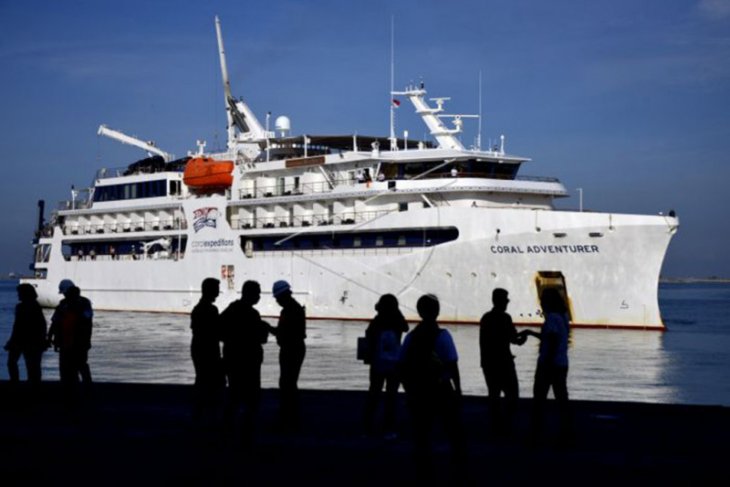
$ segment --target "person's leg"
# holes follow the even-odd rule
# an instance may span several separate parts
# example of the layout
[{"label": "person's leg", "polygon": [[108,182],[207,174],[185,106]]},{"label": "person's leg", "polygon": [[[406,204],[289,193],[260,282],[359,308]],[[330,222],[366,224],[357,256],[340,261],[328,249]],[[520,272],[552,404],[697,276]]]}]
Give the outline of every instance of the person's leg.
[{"label": "person's leg", "polygon": [[14,383],[19,382],[19,374],[18,361],[22,353],[18,350],[11,348],[8,352],[8,359],[7,364],[9,376],[10,381]]},{"label": "person's leg", "polygon": [[571,413],[567,387],[567,379],[568,367],[555,367],[553,375],[553,391],[557,402],[561,435],[563,440],[568,440],[572,434],[572,417]]},{"label": "person's leg", "polygon": [[542,431],[544,416],[544,410],[547,396],[551,383],[549,367],[543,364],[538,363],[535,374],[533,390],[532,432],[534,438]]},{"label": "person's leg", "polygon": [[514,419],[517,411],[519,395],[519,386],[516,372],[514,362],[511,361],[505,365],[502,383],[505,397],[505,427],[510,431],[514,425]]},{"label": "person's leg", "polygon": [[363,426],[366,434],[373,434],[374,423],[377,407],[385,379],[384,375],[375,370],[375,367],[371,366],[369,373],[369,387],[364,410],[363,419]]},{"label": "person's leg", "polygon": [[34,387],[36,387],[40,384],[41,380],[41,364],[42,352],[24,352],[24,357],[27,373],[29,383]]},{"label": "person's leg", "polygon": [[234,427],[238,412],[243,400],[242,387],[239,367],[228,366],[227,375],[227,393],[225,401],[224,414],[224,421],[226,426],[230,428]]},{"label": "person's leg", "polygon": [[242,433],[244,441],[248,442],[252,441],[255,433],[256,420],[259,414],[261,398],[260,369],[260,364],[248,364],[245,371],[242,397],[244,406],[244,411],[242,421]]},{"label": "person's leg", "polygon": [[414,456],[415,466],[418,472],[423,472],[426,479],[425,472],[429,471],[431,466],[430,443],[430,436],[433,420],[434,399],[428,395],[411,392],[409,392],[407,398],[408,409],[410,414],[413,440],[414,446]]},{"label": "person's leg", "polygon": [[453,460],[457,463],[463,463],[466,459],[466,443],[461,414],[461,402],[459,397],[454,390],[449,387],[444,389],[441,394],[440,402],[442,405],[439,410],[442,412],[445,426],[451,445]]},{"label": "person's leg", "polygon": [[387,436],[395,438],[396,430],[396,413],[397,395],[399,387],[399,381],[397,373],[391,371],[386,377],[386,388],[384,410],[384,429]]},{"label": "person's leg", "polygon": [[496,370],[496,366],[494,364],[482,368],[483,373],[487,387],[488,395],[488,406],[490,426],[489,426],[492,432],[497,432],[502,421],[500,403],[501,388],[499,378]]},{"label": "person's leg", "polygon": [[290,347],[287,349],[282,349],[279,356],[280,368],[280,388],[281,406],[280,404],[282,422],[285,427],[292,428],[298,427],[299,419],[298,379],[305,354],[305,348],[303,347]]},{"label": "person's leg", "polygon": [[82,383],[88,387],[92,382],[92,378],[88,361],[88,350],[78,351],[77,359],[78,363],[77,365],[78,369],[81,379]]}]

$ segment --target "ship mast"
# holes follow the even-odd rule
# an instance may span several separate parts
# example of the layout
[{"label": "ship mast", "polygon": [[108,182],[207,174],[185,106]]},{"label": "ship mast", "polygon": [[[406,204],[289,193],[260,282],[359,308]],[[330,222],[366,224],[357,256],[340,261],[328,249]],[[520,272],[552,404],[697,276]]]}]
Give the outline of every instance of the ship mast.
[{"label": "ship mast", "polygon": [[391,54],[390,77],[390,94],[391,94],[389,102],[390,112],[390,134],[389,138],[390,142],[390,150],[392,151],[397,150],[397,139],[395,135],[395,107],[396,101],[392,98],[394,91],[395,62],[394,53],[394,15],[391,18],[391,49],[390,56]]},{"label": "ship mast", "polygon": [[228,137],[228,150],[235,150],[239,142],[254,142],[264,140],[268,134],[248,106],[241,100],[236,100],[233,96],[231,90],[227,66],[220,22],[219,18],[216,15],[215,22],[222,78],[224,87],[224,93],[227,115]]},{"label": "ship mast", "polygon": [[[463,118],[477,118],[479,115],[453,114],[444,114],[444,102],[451,99],[447,97],[433,98],[429,99],[436,102],[436,108],[430,107],[425,99],[426,91],[422,81],[419,87],[407,87],[405,91],[397,92],[392,92],[392,95],[399,95],[408,97],[415,108],[417,114],[420,115],[426,125],[429,129],[431,134],[436,140],[440,148],[459,150],[464,150],[464,146],[456,136],[462,132],[463,122]],[[443,123],[442,118],[453,118],[454,128],[449,128]]]}]

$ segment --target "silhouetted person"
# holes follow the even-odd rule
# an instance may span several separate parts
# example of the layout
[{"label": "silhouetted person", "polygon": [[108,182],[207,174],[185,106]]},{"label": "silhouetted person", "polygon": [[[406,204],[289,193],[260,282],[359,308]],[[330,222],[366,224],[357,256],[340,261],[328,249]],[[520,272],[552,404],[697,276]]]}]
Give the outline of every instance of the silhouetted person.
[{"label": "silhouetted person", "polygon": [[460,408],[461,387],[458,365],[458,355],[452,337],[448,331],[439,327],[436,320],[440,311],[438,299],[433,295],[424,295],[417,301],[417,311],[422,320],[405,338],[402,346],[399,365],[406,394],[407,404],[412,419],[416,459],[419,469],[425,472],[430,464],[430,435],[435,419],[439,416],[443,421],[451,442],[453,456],[455,460],[462,460],[465,453]]},{"label": "silhouetted person", "polygon": [[93,311],[90,301],[80,294],[80,290],[70,279],[64,279],[59,284],[59,292],[65,296],[56,308],[53,314],[49,331],[49,340],[53,345],[55,350],[59,352],[59,365],[60,379],[65,391],[70,394],[76,387],[80,378],[84,385],[90,387],[92,379],[88,362],[88,352],[91,347],[91,339],[93,323]]},{"label": "silhouetted person", "polygon": [[408,332],[408,324],[399,309],[397,298],[391,294],[382,295],[375,307],[377,314],[370,323],[365,334],[368,345],[368,353],[370,366],[369,377],[370,383],[364,413],[364,425],[367,435],[373,432],[375,413],[384,384],[386,388],[384,410],[384,430],[386,439],[395,439],[395,418],[397,394],[399,386],[399,380],[397,368],[402,334]]},{"label": "silhouetted person", "polygon": [[544,290],[541,296],[541,304],[544,320],[540,333],[529,332],[534,336],[538,336],[541,340],[535,375],[533,394],[533,435],[539,434],[542,429],[545,405],[549,389],[552,388],[554,396],[558,404],[560,418],[561,434],[565,440],[570,431],[570,423],[567,385],[568,363],[568,347],[570,328],[566,304],[557,289],[549,288]]},{"label": "silhouetted person", "polygon": [[261,394],[261,366],[264,357],[262,345],[268,340],[269,325],[261,319],[260,314],[253,306],[259,302],[261,291],[259,283],[255,281],[247,281],[243,284],[240,299],[230,304],[221,315],[223,347],[223,360],[228,381],[229,395],[226,407],[226,420],[230,423],[234,422],[239,408],[243,403],[244,409],[242,429],[247,438],[253,434],[254,423],[259,410]]},{"label": "silhouetted person", "polygon": [[[506,311],[509,302],[508,293],[505,289],[495,288],[492,294],[493,309],[482,316],[480,323],[479,337],[480,353],[480,363],[488,390],[490,419],[492,430],[496,432],[509,430],[515,413],[519,395],[518,380],[510,344],[522,345],[526,339],[526,335],[517,333],[510,316]],[[507,416],[503,418],[501,412],[500,397],[503,392],[505,397]]]},{"label": "silhouetted person", "polygon": [[217,418],[218,408],[225,385],[225,379],[220,349],[220,341],[221,337],[218,308],[213,304],[219,294],[219,280],[212,278],[205,278],[201,286],[202,296],[192,311],[191,320],[192,339],[191,344],[191,355],[195,371],[193,419],[208,422],[214,422]]},{"label": "silhouetted person", "polygon": [[280,390],[281,425],[284,429],[291,430],[298,429],[300,417],[299,393],[297,384],[301,368],[306,352],[305,340],[306,336],[306,321],[304,308],[293,298],[290,285],[285,281],[281,280],[275,282],[272,289],[273,296],[282,308],[277,327],[270,330],[276,337],[280,350],[279,356],[280,372],[279,386]]},{"label": "silhouetted person", "polygon": [[37,301],[37,293],[32,285],[25,283],[16,287],[19,302],[15,309],[15,318],[10,338],[4,347],[8,352],[8,359],[7,363],[10,381],[14,383],[19,382],[19,371],[17,363],[21,355],[24,359],[28,381],[35,390],[41,382],[41,357],[47,346],[47,324],[41,308]]}]

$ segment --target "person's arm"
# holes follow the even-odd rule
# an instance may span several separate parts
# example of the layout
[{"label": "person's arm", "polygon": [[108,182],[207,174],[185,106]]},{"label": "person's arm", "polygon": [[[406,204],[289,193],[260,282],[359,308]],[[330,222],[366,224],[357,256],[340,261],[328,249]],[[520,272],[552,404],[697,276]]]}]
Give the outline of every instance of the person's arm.
[{"label": "person's arm", "polygon": [[510,343],[520,346],[525,343],[527,337],[524,335],[517,332],[516,328],[513,323],[511,317],[507,314],[507,321],[509,326],[510,334],[509,339]]},{"label": "person's arm", "polygon": [[54,311],[51,320],[51,324],[48,331],[47,339],[50,345],[54,346],[54,351],[58,351],[59,349],[58,345],[56,344],[57,336],[59,313],[58,306]]},{"label": "person's arm", "polygon": [[455,362],[447,362],[447,368],[456,393],[461,396],[462,392],[461,385],[459,368],[458,367],[458,362],[454,361]]},{"label": "person's arm", "polygon": [[528,336],[532,336],[538,339],[542,339],[542,335],[539,333],[534,331],[534,330],[527,329],[518,333],[518,335],[524,336],[525,340]]},{"label": "person's arm", "polygon": [[256,310],[256,316],[259,322],[258,330],[259,336],[259,343],[264,344],[268,342],[268,336],[272,327],[269,323],[261,319],[260,314]]},{"label": "person's arm", "polygon": [[454,343],[450,333],[447,330],[441,329],[439,337],[437,339],[437,347],[439,347],[439,341],[441,350],[436,352],[444,361],[450,379],[454,387],[455,392],[459,395],[462,393],[460,375],[458,364],[458,354]]}]

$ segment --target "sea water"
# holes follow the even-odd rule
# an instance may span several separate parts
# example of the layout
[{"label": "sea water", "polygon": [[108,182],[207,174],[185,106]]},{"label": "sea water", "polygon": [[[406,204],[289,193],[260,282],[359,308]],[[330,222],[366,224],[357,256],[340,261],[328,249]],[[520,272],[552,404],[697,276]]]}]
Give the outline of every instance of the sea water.
[{"label": "sea water", "polygon": [[[668,332],[648,331],[576,329],[572,332],[568,386],[571,399],[730,405],[730,284],[713,283],[709,284],[661,284],[659,290],[660,307]],[[103,382],[192,383],[194,375],[189,349],[191,335],[188,315],[152,313],[96,312],[89,360],[94,380]],[[307,353],[299,382],[300,388],[365,390],[368,382],[368,368],[356,359],[356,341],[364,332],[367,323],[311,320],[307,324]],[[466,394],[486,395],[486,388],[479,364],[478,327],[471,325],[445,326],[451,333],[457,346],[463,390]],[[531,337],[524,346],[513,348],[522,397],[530,397],[539,342]],[[0,281],[0,346],[6,342],[11,331],[16,300],[15,281]],[[268,388],[278,387],[278,347],[273,339],[264,346],[265,358],[262,370],[262,384]],[[57,354],[50,350],[43,357],[43,378],[58,380]],[[7,379],[7,352],[0,349],[0,379]],[[25,371],[21,363],[21,377]],[[52,310],[46,310],[49,319]]]}]

